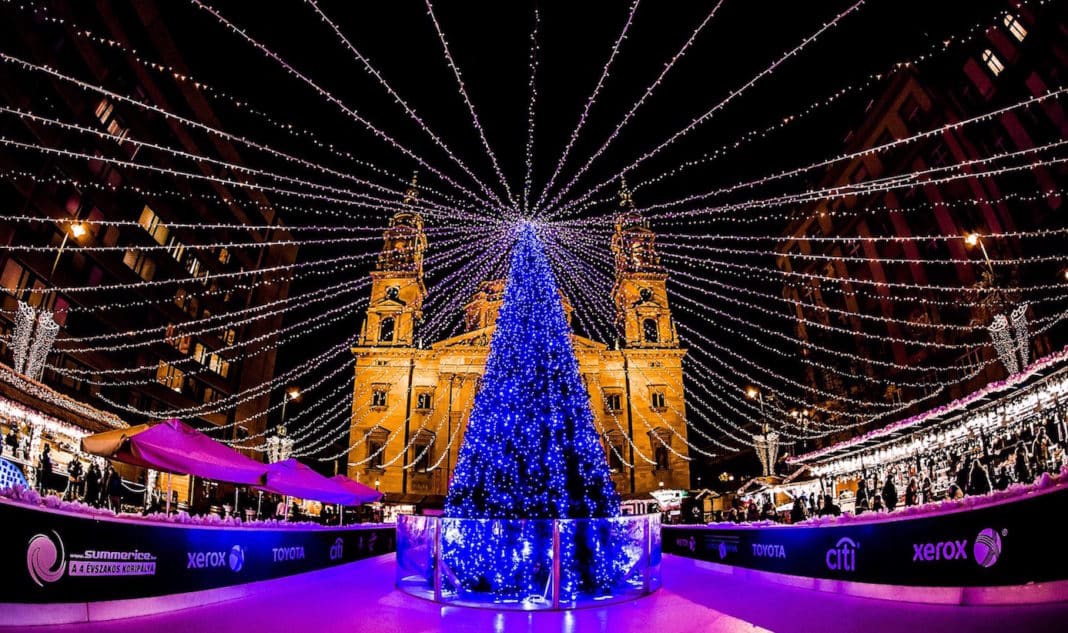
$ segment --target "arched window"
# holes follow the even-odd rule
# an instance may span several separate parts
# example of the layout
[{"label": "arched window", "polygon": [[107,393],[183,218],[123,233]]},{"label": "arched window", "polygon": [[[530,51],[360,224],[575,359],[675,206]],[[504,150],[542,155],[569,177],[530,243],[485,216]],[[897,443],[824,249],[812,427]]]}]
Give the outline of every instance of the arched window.
[{"label": "arched window", "polygon": [[993,76],[998,76],[1005,68],[1003,63],[991,49],[985,49],[982,54],[982,59]]},{"label": "arched window", "polygon": [[392,342],[394,338],[395,322],[394,317],[386,317],[381,320],[379,334],[378,338],[379,342]]},{"label": "arched window", "polygon": [[658,343],[659,339],[658,324],[656,319],[648,318],[643,321],[643,333],[645,342],[652,343]]},{"label": "arched window", "polygon": [[1003,21],[1006,28],[1018,41],[1022,42],[1026,37],[1028,32],[1021,22],[1018,17],[1010,13],[1006,13]]},{"label": "arched window", "polygon": [[655,452],[656,470],[669,470],[669,449],[662,443],[655,447]]}]

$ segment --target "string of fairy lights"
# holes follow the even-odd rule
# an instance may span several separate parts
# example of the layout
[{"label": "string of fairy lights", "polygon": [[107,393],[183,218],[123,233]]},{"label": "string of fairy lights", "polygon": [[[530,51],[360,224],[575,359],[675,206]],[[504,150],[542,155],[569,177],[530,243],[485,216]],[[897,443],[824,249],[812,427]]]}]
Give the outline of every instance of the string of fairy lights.
[{"label": "string of fairy lights", "polygon": [[[219,121],[193,117],[95,77],[0,47],[0,63],[16,78],[55,82],[99,105],[95,116],[65,116],[39,102],[0,105],[5,130],[0,144],[14,160],[0,167],[0,176],[20,189],[67,192],[149,206],[179,243],[161,241],[138,215],[49,214],[8,207],[0,216],[16,237],[0,245],[0,258],[61,262],[61,258],[127,263],[141,257],[190,261],[240,253],[242,264],[201,274],[117,275],[91,282],[52,275],[10,291],[19,304],[0,311],[15,327],[0,333],[0,344],[17,352],[21,366],[93,388],[94,403],[137,420],[171,417],[211,418],[213,436],[235,447],[266,454],[273,420],[286,413],[286,388],[299,384],[303,405],[282,420],[299,458],[347,462],[349,469],[438,469],[463,440],[450,415],[471,410],[478,390],[468,375],[435,384],[426,409],[439,412],[448,399],[449,416],[423,414],[371,441],[371,428],[409,402],[372,403],[371,386],[389,379],[389,369],[358,366],[351,350],[367,344],[365,316],[375,302],[368,270],[388,271],[389,257],[420,262],[397,292],[420,286],[420,314],[409,347],[421,350],[474,329],[464,310],[486,281],[503,280],[521,227],[533,225],[541,237],[577,334],[588,337],[605,356],[620,351],[621,273],[665,279],[667,304],[643,307],[669,320],[647,349],[677,349],[684,381],[659,386],[660,367],[629,364],[630,379],[643,390],[656,385],[664,402],[623,412],[602,402],[613,387],[596,372],[585,374],[596,427],[612,460],[627,468],[660,467],[663,450],[678,461],[710,460],[753,448],[755,434],[772,430],[788,447],[839,436],[933,405],[964,384],[1026,367],[1030,344],[1068,319],[1068,256],[1061,247],[1068,229],[1054,222],[1037,227],[1004,222],[1018,207],[1060,208],[1065,138],[1055,137],[973,151],[851,180],[819,180],[819,175],[982,132],[1013,116],[1041,117],[1063,106],[1068,86],[1043,86],[970,113],[842,151],[815,146],[813,157],[727,180],[698,178],[696,171],[750,150],[863,94],[874,98],[894,73],[914,73],[972,49],[1003,24],[1006,9],[946,35],[928,35],[919,52],[857,78],[806,104],[777,103],[769,121],[689,153],[680,144],[811,49],[865,6],[865,0],[845,3],[711,103],[695,104],[698,114],[627,154],[617,149],[669,77],[699,54],[724,2],[702,11],[650,81],[603,126],[607,134],[586,148],[578,140],[605,106],[597,103],[612,80],[621,76],[641,0],[630,2],[574,124],[551,153],[537,116],[546,109],[545,43],[554,24],[536,7],[525,35],[525,121],[519,175],[512,179],[491,140],[487,102],[477,105],[436,4],[425,0],[426,27],[467,120],[460,130],[428,123],[417,94],[404,93],[341,22],[313,0],[301,7],[395,108],[398,118],[433,147],[424,153],[386,116],[327,87],[327,82],[280,52],[286,49],[202,0],[188,0],[195,13],[363,135],[364,145],[330,133],[302,112],[283,113],[64,16],[35,1],[4,0],[0,5],[110,54],[243,120],[240,133]],[[214,399],[148,407],[124,397],[129,390],[165,387],[181,395],[186,381],[225,378],[218,369],[296,351],[337,332],[346,334],[260,381],[233,383]],[[107,125],[112,109],[160,118],[176,130],[209,138],[212,148],[144,139],[135,124],[119,133]],[[421,237],[381,252],[397,221],[415,213]],[[56,340],[36,341],[30,323],[56,309]],[[171,219],[183,203],[204,210],[205,222]],[[931,232],[898,231],[933,215],[945,219]],[[147,309],[180,311],[169,323],[135,317]],[[89,173],[85,165],[102,165],[128,177],[115,182]],[[1041,11],[1050,0],[1021,1],[1018,10]],[[94,316],[112,325],[98,332],[80,325]],[[181,378],[166,383],[159,354]],[[469,147],[473,130],[478,155],[462,155],[456,148]],[[90,361],[101,354],[121,360],[103,367]],[[286,250],[297,253],[291,261],[268,256]],[[420,178],[399,175],[398,159]],[[26,167],[34,161],[67,169]],[[282,283],[296,291],[271,295]]]}]

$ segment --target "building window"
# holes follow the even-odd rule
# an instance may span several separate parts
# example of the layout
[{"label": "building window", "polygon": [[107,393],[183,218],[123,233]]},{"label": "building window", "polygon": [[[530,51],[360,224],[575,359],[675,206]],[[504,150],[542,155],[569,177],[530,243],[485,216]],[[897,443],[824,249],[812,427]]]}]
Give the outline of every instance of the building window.
[{"label": "building window", "polygon": [[148,281],[154,277],[156,266],[153,260],[143,253],[134,249],[128,249],[125,253],[123,260],[124,264],[140,276],[143,280]]},{"label": "building window", "polygon": [[414,440],[410,457],[410,463],[416,472],[425,473],[430,470],[431,461],[434,443],[434,433],[423,430]]},{"label": "building window", "polygon": [[643,333],[645,342],[650,343],[658,343],[659,339],[658,324],[656,319],[651,318],[643,320]]},{"label": "building window", "polygon": [[666,408],[666,396],[664,390],[658,389],[651,392],[651,405],[654,410],[661,410]]},{"label": "building window", "polygon": [[389,432],[381,427],[377,427],[366,434],[367,441],[367,462],[368,468],[383,470],[385,447],[389,437]]},{"label": "building window", "polygon": [[422,411],[429,411],[433,408],[432,397],[432,392],[428,391],[422,391],[417,394],[417,398],[416,409]]},{"label": "building window", "polygon": [[228,249],[224,247],[220,249],[218,257],[218,261],[222,264],[228,264],[230,260],[231,255]]},{"label": "building window", "polygon": [[618,392],[607,392],[604,394],[605,402],[605,411],[611,413],[620,413],[622,410],[622,394]]},{"label": "building window", "polygon": [[388,389],[383,386],[377,386],[372,389],[371,406],[374,408],[385,408],[387,405],[387,399]]},{"label": "building window", "polygon": [[670,457],[668,447],[658,441],[658,444],[655,449],[656,470],[668,470],[670,467]]},{"label": "building window", "polygon": [[370,439],[367,444],[368,448],[368,467],[374,469],[381,469],[383,464],[384,443],[375,439]]},{"label": "building window", "polygon": [[184,257],[185,245],[181,242],[172,236],[168,241],[168,245],[167,251],[171,256],[174,259],[180,263]]},{"label": "building window", "polygon": [[106,98],[101,100],[95,110],[94,114],[102,124],[107,123],[114,109],[113,104]]},{"label": "building window", "polygon": [[986,65],[991,74],[996,77],[1004,70],[1004,64],[991,49],[985,49],[982,54],[982,60]]},{"label": "building window", "polygon": [[159,217],[149,206],[145,205],[140,216],[139,221],[140,226],[160,245],[166,245],[169,234],[169,229],[164,225]]},{"label": "building window", "polygon": [[160,361],[158,367],[156,381],[175,392],[181,392],[184,379],[184,372],[164,361]]},{"label": "building window", "polygon": [[232,328],[228,328],[223,337],[224,343],[229,346],[233,345],[236,339],[236,331]]},{"label": "building window", "polygon": [[1026,37],[1028,32],[1016,15],[1006,13],[1004,17],[1004,24],[1011,34],[1015,37],[1017,41],[1022,42]]},{"label": "building window", "polygon": [[393,317],[386,317],[381,320],[379,334],[378,338],[379,342],[393,342],[395,326],[395,321]]},{"label": "building window", "polygon": [[615,432],[610,432],[605,435],[605,439],[607,447],[607,455],[609,467],[612,472],[622,472],[625,466],[623,459],[624,447],[624,435],[616,430]]}]

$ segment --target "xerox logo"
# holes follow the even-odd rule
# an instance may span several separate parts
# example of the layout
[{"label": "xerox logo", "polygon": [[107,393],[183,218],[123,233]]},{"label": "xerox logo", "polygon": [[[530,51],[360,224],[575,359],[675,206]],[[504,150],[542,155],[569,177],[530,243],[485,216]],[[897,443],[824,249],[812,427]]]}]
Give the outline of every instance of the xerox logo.
[{"label": "xerox logo", "polygon": [[219,568],[228,566],[232,571],[237,572],[242,569],[244,562],[244,549],[239,545],[234,545],[229,551],[187,552],[187,569],[200,569]]},{"label": "xerox logo", "polygon": [[44,534],[38,534],[30,539],[27,551],[27,568],[31,577],[37,585],[43,587],[45,583],[55,582],[63,576],[66,568],[66,561],[62,539],[57,532],[53,531],[54,538]]},{"label": "xerox logo", "polygon": [[340,560],[343,556],[343,542],[339,536],[329,550],[329,559],[332,561]]},{"label": "xerox logo", "polygon": [[973,554],[976,561],[979,565],[985,568],[993,566],[998,560],[1002,551],[1002,545],[1001,536],[1007,533],[1003,529],[1000,535],[997,530],[990,528],[986,528],[979,533],[976,538],[973,547]]},{"label": "xerox logo", "polygon": [[860,548],[860,544],[847,537],[843,537],[837,542],[835,546],[826,552],[825,558],[825,562],[828,569],[834,571],[856,571],[856,551]]},{"label": "xerox logo", "polygon": [[[946,541],[918,544],[913,544],[913,562],[930,562],[968,560],[968,539],[955,539]],[[993,528],[986,528],[978,534],[972,547],[972,554],[976,563],[983,567],[990,567],[995,565],[1000,556],[1002,549],[1001,534]]]},{"label": "xerox logo", "polygon": [[914,552],[912,562],[929,562],[947,560],[953,560],[966,559],[967,555],[966,550],[968,543],[967,539],[960,539],[933,543],[917,544],[913,544],[913,548]]},{"label": "xerox logo", "polygon": [[272,552],[273,562],[280,562],[301,560],[305,560],[305,554],[303,546],[293,546],[287,547],[272,548]]},{"label": "xerox logo", "polygon": [[761,558],[778,558],[783,559],[787,558],[784,546],[780,544],[752,544],[752,553],[754,557]]}]

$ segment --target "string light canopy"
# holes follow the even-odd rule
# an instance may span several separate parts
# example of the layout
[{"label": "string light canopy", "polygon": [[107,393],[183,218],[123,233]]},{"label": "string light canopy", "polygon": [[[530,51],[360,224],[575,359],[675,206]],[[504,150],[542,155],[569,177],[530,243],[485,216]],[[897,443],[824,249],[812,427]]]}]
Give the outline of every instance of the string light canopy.
[{"label": "string light canopy", "polygon": [[[211,68],[193,69],[95,29],[96,23],[31,0],[0,8],[74,40],[78,48],[128,63],[137,76],[211,104],[222,116],[200,117],[114,79],[12,51],[0,51],[0,63],[16,82],[55,83],[97,116],[75,117],[40,100],[0,106],[5,151],[17,158],[0,173],[19,191],[75,192],[89,202],[44,215],[31,205],[7,207],[0,220],[16,228],[0,255],[42,274],[10,291],[19,300],[3,307],[10,332],[2,336],[18,375],[78,384],[98,404],[134,417],[213,416],[219,439],[257,452],[274,451],[264,430],[238,439],[234,427],[284,411],[291,392],[277,390],[298,381],[309,407],[292,415],[289,452],[368,461],[337,445],[356,415],[344,386],[345,356],[366,304],[367,273],[389,215],[415,207],[426,220],[426,300],[414,347],[461,330],[462,307],[481,281],[509,274],[509,294],[462,454],[494,454],[490,430],[520,424],[514,390],[523,371],[534,371],[560,394],[534,398],[551,427],[578,434],[571,449],[591,460],[604,434],[632,421],[652,432],[667,412],[687,418],[686,454],[655,433],[651,441],[685,460],[755,449],[766,471],[792,442],[824,439],[895,418],[1001,373],[1014,373],[1034,361],[1036,339],[1058,348],[1068,310],[1068,263],[1062,226],[1031,225],[1018,209],[1061,207],[1066,139],[1049,135],[1013,145],[968,141],[996,137],[1004,120],[1043,117],[1064,107],[1065,87],[1043,85],[948,119],[922,115],[886,139],[789,147],[788,135],[831,117],[851,118],[858,99],[874,103],[896,78],[913,78],[970,54],[1004,25],[1004,7],[991,16],[978,9],[955,23],[814,91],[815,100],[767,100],[763,92],[877,9],[862,1],[834,4],[714,90],[671,91],[710,60],[717,33],[735,27],[721,1],[702,8],[654,53],[638,27],[657,8],[634,2],[616,9],[580,99],[567,108],[568,128],[553,136],[543,116],[557,106],[552,63],[555,15],[540,6],[522,19],[523,111],[504,118],[474,66],[443,5],[421,5],[426,70],[442,73],[432,99],[340,11],[309,0],[296,8],[359,71],[360,87],[349,91],[271,31],[198,0],[192,1],[197,22],[255,59],[265,81],[287,86],[287,99],[262,100],[251,81],[228,81],[224,55]],[[666,409],[587,424],[589,402],[574,382],[554,299],[540,306],[530,293],[562,291],[574,300],[574,327],[613,347],[617,338],[610,243],[617,205],[606,189],[625,176],[634,186],[627,199],[659,246],[680,342],[686,346],[686,383]],[[546,508],[587,507],[599,517],[610,503],[586,491],[565,504],[534,487],[521,499],[495,459],[459,473],[457,490],[487,486],[503,513],[543,515]],[[215,400],[150,407],[124,397],[129,388],[158,387],[161,353],[181,376],[170,388],[192,381],[231,380],[233,389]],[[221,375],[218,363],[261,362],[276,355],[287,360],[274,376],[249,382]],[[121,274],[100,282],[65,274],[108,259]],[[489,516],[484,499],[458,493],[449,506],[467,516]],[[92,205],[116,209],[159,208],[157,221],[92,212]],[[136,120],[163,120],[180,141],[160,139]],[[611,446],[622,463],[654,465],[653,456]],[[1049,0],[1016,4],[1025,22],[1053,6]],[[742,107],[759,113],[739,127],[716,124]],[[174,323],[140,318],[144,310],[172,311],[184,312]],[[651,116],[670,94],[682,119]],[[660,60],[646,77],[629,65],[636,56]],[[546,369],[535,362],[535,342],[555,354]],[[568,487],[555,465],[544,472],[546,485]],[[407,196],[411,168],[423,174],[417,197]],[[275,262],[267,253],[295,249],[294,261]],[[104,368],[88,362],[97,354],[123,359]],[[168,210],[195,206],[204,223]],[[112,327],[100,332],[83,325],[96,316]],[[937,161],[927,154],[940,143],[952,150]],[[536,324],[518,317],[520,309],[539,311]],[[298,290],[280,297],[269,292],[284,283]],[[254,401],[256,412],[236,416],[235,408]],[[182,138],[208,138],[197,152]],[[588,474],[601,485],[599,465]]]}]

